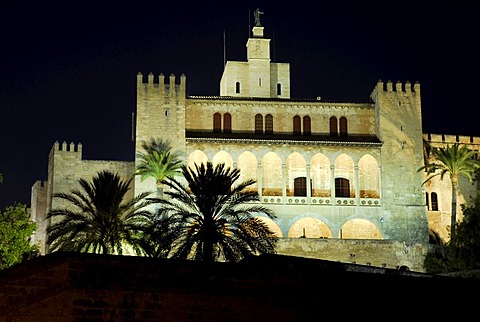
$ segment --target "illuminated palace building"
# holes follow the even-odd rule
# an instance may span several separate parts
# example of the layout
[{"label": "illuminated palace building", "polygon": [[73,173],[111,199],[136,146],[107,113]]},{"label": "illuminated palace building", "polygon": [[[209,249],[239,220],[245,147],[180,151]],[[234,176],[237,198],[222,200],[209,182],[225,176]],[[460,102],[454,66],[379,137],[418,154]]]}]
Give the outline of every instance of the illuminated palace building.
[{"label": "illuminated palace building", "polygon": [[[253,178],[262,204],[274,210],[278,217],[276,221],[264,218],[280,238],[277,253],[388,267],[405,266],[421,272],[431,229],[447,239],[450,220],[451,189],[448,178],[421,186],[427,174],[417,171],[424,163],[424,143],[435,145],[460,141],[478,150],[477,138],[423,134],[420,91],[420,84],[383,82],[379,81],[370,93],[371,101],[362,103],[328,102],[317,99],[295,99],[290,97],[290,63],[271,62],[270,39],[264,38],[264,27],[257,22],[247,43],[247,61],[227,61],[221,79],[219,96],[186,96],[186,76],[137,75],[137,99],[135,132],[136,150],[142,151],[141,143],[152,138],[171,141],[174,150],[180,152],[188,165],[209,161],[240,168],[243,180]],[[49,153],[48,180],[36,182],[32,189],[32,216],[39,226],[35,239],[45,253],[46,213],[60,204],[51,196],[57,192],[67,192],[78,185],[78,178],[89,179],[102,170],[113,170],[126,179],[132,175],[136,162],[82,160],[82,144],[56,142]],[[156,189],[154,179],[142,181],[136,176],[131,192],[136,194]],[[460,186],[458,215],[461,219],[460,205],[474,194],[476,187],[466,183]]]}]

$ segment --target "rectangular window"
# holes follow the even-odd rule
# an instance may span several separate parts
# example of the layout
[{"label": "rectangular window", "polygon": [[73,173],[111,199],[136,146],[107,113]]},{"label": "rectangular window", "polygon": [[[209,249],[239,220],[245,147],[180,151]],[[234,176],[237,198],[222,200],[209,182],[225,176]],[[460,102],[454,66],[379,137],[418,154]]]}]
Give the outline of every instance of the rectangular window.
[{"label": "rectangular window", "polygon": [[335,178],[335,197],[340,197],[349,198],[350,196],[349,180],[345,178]]}]

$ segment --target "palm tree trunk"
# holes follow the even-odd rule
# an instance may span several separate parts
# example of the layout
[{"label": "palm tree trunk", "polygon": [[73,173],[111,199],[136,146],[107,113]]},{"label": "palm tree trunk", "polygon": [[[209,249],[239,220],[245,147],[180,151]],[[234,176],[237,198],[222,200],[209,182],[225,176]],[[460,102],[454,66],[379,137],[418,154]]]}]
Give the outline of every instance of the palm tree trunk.
[{"label": "palm tree trunk", "polygon": [[157,198],[163,198],[163,184],[161,182],[157,182]]},{"label": "palm tree trunk", "polygon": [[452,204],[451,223],[451,237],[450,241],[455,243],[455,230],[456,222],[457,202],[457,197],[458,183],[456,179],[452,179]]},{"label": "palm tree trunk", "polygon": [[214,223],[212,218],[209,214],[208,216],[204,216],[204,231],[205,237],[203,245],[203,257],[205,262],[214,262],[215,258],[213,254],[214,250],[214,242],[212,239],[215,234],[215,232]]}]

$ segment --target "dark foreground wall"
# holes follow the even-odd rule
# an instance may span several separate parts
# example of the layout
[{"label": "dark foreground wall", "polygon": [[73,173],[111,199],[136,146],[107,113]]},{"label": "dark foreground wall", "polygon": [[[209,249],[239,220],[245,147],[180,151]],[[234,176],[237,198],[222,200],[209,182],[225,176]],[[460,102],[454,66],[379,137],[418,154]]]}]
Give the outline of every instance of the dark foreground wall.
[{"label": "dark foreground wall", "polygon": [[[71,253],[52,253],[0,272],[0,321],[311,321],[322,320],[334,316],[335,320],[349,318],[373,319],[386,310],[390,313],[388,319],[395,318],[415,319],[422,315],[435,318],[435,309],[444,312],[449,294],[462,297],[474,290],[478,293],[479,285],[476,281],[456,278],[434,276],[418,273],[365,267],[313,259],[276,255],[249,258],[238,264],[222,263],[209,264],[190,261],[179,261],[128,256],[117,256]],[[439,298],[440,302],[432,303],[432,298]]]}]

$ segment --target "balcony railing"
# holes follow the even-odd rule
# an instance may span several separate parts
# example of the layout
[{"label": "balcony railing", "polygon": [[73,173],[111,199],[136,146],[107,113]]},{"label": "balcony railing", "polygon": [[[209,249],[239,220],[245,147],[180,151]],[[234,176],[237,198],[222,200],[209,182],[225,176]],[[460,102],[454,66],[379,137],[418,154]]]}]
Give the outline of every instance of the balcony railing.
[{"label": "balcony railing", "polygon": [[370,207],[381,206],[381,198],[341,198],[319,197],[307,197],[289,196],[285,197],[281,196],[261,196],[259,200],[263,203],[274,204],[301,205],[305,205],[342,206],[366,206]]}]

